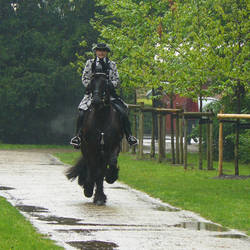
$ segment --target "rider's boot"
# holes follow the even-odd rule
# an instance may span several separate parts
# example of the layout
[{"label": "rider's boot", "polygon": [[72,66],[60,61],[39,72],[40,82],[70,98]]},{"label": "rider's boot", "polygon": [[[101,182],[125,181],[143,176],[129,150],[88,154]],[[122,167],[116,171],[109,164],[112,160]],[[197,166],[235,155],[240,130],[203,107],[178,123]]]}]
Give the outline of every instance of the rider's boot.
[{"label": "rider's boot", "polygon": [[84,115],[85,114],[84,110],[79,110],[79,114],[77,119],[76,134],[72,139],[71,138],[70,144],[74,146],[75,149],[79,149],[81,145],[81,128],[83,127]]},{"label": "rider's boot", "polygon": [[130,146],[138,144],[137,143],[137,139],[136,137],[132,135],[131,127],[129,119],[127,113],[124,112],[123,115],[122,119],[124,128],[125,135],[128,142]]},{"label": "rider's boot", "polygon": [[113,102],[116,109],[120,114],[121,116],[121,120],[123,124],[124,132],[127,140],[130,146],[138,144],[137,143],[137,138],[132,135],[131,127],[130,122],[128,117],[127,108],[123,102],[118,98]]}]

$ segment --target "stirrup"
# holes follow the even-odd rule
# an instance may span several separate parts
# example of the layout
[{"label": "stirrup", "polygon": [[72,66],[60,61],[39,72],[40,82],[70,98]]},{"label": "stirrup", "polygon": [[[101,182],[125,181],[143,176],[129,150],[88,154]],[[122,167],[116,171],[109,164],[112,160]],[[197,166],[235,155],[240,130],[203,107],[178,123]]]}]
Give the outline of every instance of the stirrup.
[{"label": "stirrup", "polygon": [[78,136],[76,136],[72,138],[70,142],[70,144],[74,146],[74,148],[79,149],[81,144],[81,138]]},{"label": "stirrup", "polygon": [[130,146],[136,145],[138,142],[137,143],[137,138],[132,135],[129,135],[127,138],[127,140]]}]

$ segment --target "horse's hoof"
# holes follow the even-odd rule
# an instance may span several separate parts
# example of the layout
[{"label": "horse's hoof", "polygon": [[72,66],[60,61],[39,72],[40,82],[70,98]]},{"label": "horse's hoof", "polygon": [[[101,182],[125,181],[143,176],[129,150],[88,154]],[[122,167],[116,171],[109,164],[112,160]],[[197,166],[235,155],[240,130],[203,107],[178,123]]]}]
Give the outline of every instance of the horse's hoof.
[{"label": "horse's hoof", "polygon": [[94,202],[97,206],[101,206],[105,205],[106,202],[99,200],[95,202]]},{"label": "horse's hoof", "polygon": [[94,200],[93,199],[94,204],[98,205],[99,206],[105,205],[106,201],[106,195],[104,194],[100,196],[95,195]]},{"label": "horse's hoof", "polygon": [[88,198],[92,197],[93,193],[94,185],[92,184],[84,184],[84,195]]},{"label": "horse's hoof", "polygon": [[105,179],[107,183],[112,184],[118,179],[118,176],[119,168],[116,167],[114,168],[115,167],[111,168],[107,169],[107,170],[106,174]]}]

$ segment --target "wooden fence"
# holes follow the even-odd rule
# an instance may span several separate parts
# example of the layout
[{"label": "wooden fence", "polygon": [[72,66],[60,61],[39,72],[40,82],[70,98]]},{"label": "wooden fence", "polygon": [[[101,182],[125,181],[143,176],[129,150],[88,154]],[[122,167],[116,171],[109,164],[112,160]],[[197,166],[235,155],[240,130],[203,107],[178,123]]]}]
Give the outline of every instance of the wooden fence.
[{"label": "wooden fence", "polygon": [[[235,175],[238,176],[239,174],[239,167],[238,163],[239,157],[239,131],[241,127],[248,128],[249,130],[250,126],[250,123],[240,123],[240,119],[250,119],[250,114],[223,114],[222,111],[217,116],[220,122],[219,127],[219,165],[218,163],[219,176],[223,176],[223,123],[234,123],[235,125],[235,146],[234,150],[235,166]],[[226,120],[228,119],[237,119],[235,120]]]},{"label": "wooden fence", "polygon": [[[183,164],[185,170],[187,167],[187,147],[188,143],[187,128],[188,119],[198,119],[201,125],[207,123],[207,170],[213,169],[213,132],[212,134],[213,127],[211,118],[215,115],[211,112],[184,112],[184,110],[180,108],[173,109],[148,107],[144,106],[144,103],[140,103],[139,105],[129,104],[129,109],[134,113],[133,116],[134,117],[132,126],[133,130],[133,134],[136,134],[136,128],[135,123],[138,119],[138,133],[137,133],[139,141],[137,154],[139,159],[143,158],[144,152],[143,148],[144,126],[144,112],[152,112],[152,121],[151,144],[150,153],[151,157],[155,157],[155,124],[154,119],[158,120],[157,121],[158,133],[158,162],[162,162],[166,157],[166,147],[165,143],[166,131],[166,115],[171,115],[171,158],[173,164]],[[201,162],[202,160],[202,142],[200,139],[199,144],[199,151]],[[128,149],[126,143],[123,143],[123,150],[127,151]],[[174,135],[174,122],[175,121],[176,132]],[[136,153],[135,147],[133,147],[132,152]]]}]

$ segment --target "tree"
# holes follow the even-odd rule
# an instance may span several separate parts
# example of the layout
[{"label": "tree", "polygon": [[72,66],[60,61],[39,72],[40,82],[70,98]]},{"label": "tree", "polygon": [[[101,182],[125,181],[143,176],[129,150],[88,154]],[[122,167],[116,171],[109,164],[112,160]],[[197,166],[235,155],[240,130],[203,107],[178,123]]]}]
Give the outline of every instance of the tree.
[{"label": "tree", "polygon": [[95,8],[92,1],[83,0],[71,1],[49,1],[37,0],[17,1],[16,12],[10,2],[1,0],[0,22],[0,46],[1,50],[0,59],[1,72],[0,85],[0,141],[8,143],[67,143],[73,131],[74,122],[73,118],[77,110],[77,106],[82,97],[80,77],[70,63],[77,60],[76,52],[80,54],[86,52],[79,44],[83,37],[89,45],[95,40],[97,32],[93,31],[89,23],[89,19],[94,13]]}]

